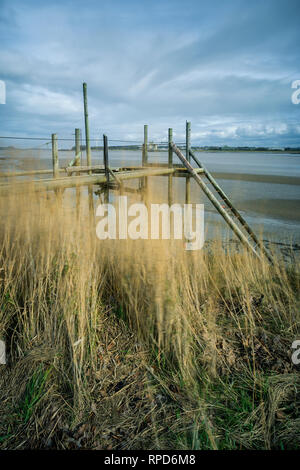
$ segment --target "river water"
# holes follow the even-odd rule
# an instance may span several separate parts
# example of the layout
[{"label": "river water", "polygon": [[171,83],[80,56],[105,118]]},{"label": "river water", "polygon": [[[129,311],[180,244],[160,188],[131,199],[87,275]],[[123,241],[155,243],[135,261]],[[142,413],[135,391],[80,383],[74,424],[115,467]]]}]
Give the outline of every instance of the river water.
[{"label": "river water", "polygon": [[[196,152],[199,159],[215,177],[220,185],[254,230],[267,239],[280,242],[291,243],[300,243],[300,155],[284,153],[256,152]],[[0,151],[0,170],[21,170],[51,168],[51,150],[21,150],[5,149]],[[208,237],[211,232],[212,227],[219,227],[224,231],[224,223],[222,219],[202,193],[200,189],[193,180],[191,186],[191,203],[204,203],[205,209],[205,221]],[[109,156],[110,166],[141,165],[141,151],[115,150],[109,149]],[[162,202],[167,200],[167,177],[153,177],[148,179],[151,192]],[[185,191],[185,178],[174,178],[174,202],[184,203]],[[149,152],[149,162],[167,162],[167,152]],[[70,151],[59,151],[60,167],[65,166],[75,155]],[[92,151],[92,164],[103,164],[102,151]],[[176,155],[174,155],[174,163],[178,162]],[[86,160],[83,155],[83,165]]]}]

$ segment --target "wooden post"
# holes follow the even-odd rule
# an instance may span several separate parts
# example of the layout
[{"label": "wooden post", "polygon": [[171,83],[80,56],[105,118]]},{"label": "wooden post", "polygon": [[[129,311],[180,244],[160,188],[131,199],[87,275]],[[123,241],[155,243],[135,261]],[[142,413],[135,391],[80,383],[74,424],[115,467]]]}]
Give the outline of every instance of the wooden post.
[{"label": "wooden post", "polygon": [[52,154],[53,172],[53,177],[56,178],[59,176],[59,172],[58,153],[57,134],[52,134]]},{"label": "wooden post", "polygon": [[[169,168],[173,168],[173,151],[171,146],[173,139],[173,132],[172,128],[168,128],[168,164]],[[168,175],[168,200],[169,208],[172,204],[173,182],[173,178],[172,175]]]},{"label": "wooden post", "polygon": [[190,148],[191,130],[191,122],[186,121],[186,158],[189,163],[191,159],[190,154]]},{"label": "wooden post", "polygon": [[104,201],[107,205],[109,202],[109,186],[106,186],[105,190],[104,191]]},{"label": "wooden post", "polygon": [[[147,165],[148,161],[148,125],[144,125],[144,140],[142,158],[142,166],[143,166]],[[148,178],[146,177],[144,177],[141,182],[141,183],[143,190],[143,196],[144,200],[147,199],[146,193],[148,188]]]},{"label": "wooden post", "polygon": [[143,166],[148,163],[148,125],[144,125],[144,138],[143,153],[143,157],[142,164]]},{"label": "wooden post", "polygon": [[[90,140],[89,129],[88,112],[87,93],[87,84],[83,82],[83,90],[84,108],[85,128],[86,147],[87,165],[87,166],[91,166],[91,157]],[[91,172],[88,173],[91,174]]]},{"label": "wooden post", "polygon": [[[190,146],[190,141],[191,127],[191,123],[187,121],[186,122],[186,158],[189,163],[190,161],[190,152],[189,154]],[[186,179],[186,195],[185,200],[186,204],[189,204],[190,202],[190,176],[187,176]]]},{"label": "wooden post", "polygon": [[88,196],[89,214],[91,226],[93,224],[95,220],[94,219],[94,206],[93,191],[93,187],[92,185],[88,185]]},{"label": "wooden post", "polygon": [[107,184],[109,184],[109,177],[110,177],[109,173],[109,169],[108,152],[108,142],[107,137],[104,133],[103,136],[103,156],[105,171],[106,178],[107,180]]},{"label": "wooden post", "polygon": [[81,164],[81,154],[80,137],[80,129],[76,128],[75,131],[75,166],[80,166]]},{"label": "wooden post", "polygon": [[[89,126],[88,113],[87,90],[87,84],[83,82],[83,92],[84,106],[85,128],[86,148],[87,166],[91,166],[91,154],[90,143]],[[94,215],[93,192],[93,187],[92,185],[88,185],[88,199],[89,209],[90,223],[93,224],[94,220]],[[92,174],[91,170],[87,173],[90,175]]]}]

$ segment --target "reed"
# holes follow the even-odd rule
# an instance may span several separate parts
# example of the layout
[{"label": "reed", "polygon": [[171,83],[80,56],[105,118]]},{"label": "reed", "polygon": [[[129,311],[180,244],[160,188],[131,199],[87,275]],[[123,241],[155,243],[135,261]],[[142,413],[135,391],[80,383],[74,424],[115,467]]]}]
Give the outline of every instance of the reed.
[{"label": "reed", "polygon": [[218,239],[200,252],[187,253],[180,241],[138,240],[97,240],[94,220],[88,217],[88,195],[82,194],[80,211],[76,213],[73,194],[70,189],[62,196],[32,192],[29,184],[22,194],[13,192],[0,200],[0,279],[0,336],[7,344],[8,364],[0,368],[0,448],[9,448],[186,449],[283,449],[299,447],[299,374],[291,359],[291,344],[299,335],[299,265],[287,266],[277,253],[273,253],[274,265],[258,259],[246,250],[225,250]]}]

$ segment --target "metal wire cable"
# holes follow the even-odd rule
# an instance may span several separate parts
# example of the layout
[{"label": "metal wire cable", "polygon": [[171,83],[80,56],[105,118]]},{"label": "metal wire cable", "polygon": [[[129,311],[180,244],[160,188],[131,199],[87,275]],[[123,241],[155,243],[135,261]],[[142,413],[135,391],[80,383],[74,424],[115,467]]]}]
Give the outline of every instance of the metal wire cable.
[{"label": "metal wire cable", "polygon": [[[37,141],[41,141],[45,140],[48,141],[38,147],[38,148],[51,143],[51,141],[49,141],[49,137],[38,137],[16,136],[0,136],[0,139],[17,140],[23,140],[30,141],[28,140]],[[144,143],[143,141],[133,140],[112,139],[108,139],[109,142],[111,142],[123,144],[123,143],[128,144],[143,145]],[[150,141],[147,146],[157,145],[166,147],[169,145],[167,141],[163,142],[158,142]],[[74,142],[74,138],[57,138],[58,141],[65,141]],[[102,138],[91,138],[89,142],[95,142],[99,143]],[[176,145],[181,146],[185,146],[185,142],[176,142]],[[82,132],[81,135],[81,148],[83,147],[82,138]],[[97,146],[102,146],[98,144]]]}]

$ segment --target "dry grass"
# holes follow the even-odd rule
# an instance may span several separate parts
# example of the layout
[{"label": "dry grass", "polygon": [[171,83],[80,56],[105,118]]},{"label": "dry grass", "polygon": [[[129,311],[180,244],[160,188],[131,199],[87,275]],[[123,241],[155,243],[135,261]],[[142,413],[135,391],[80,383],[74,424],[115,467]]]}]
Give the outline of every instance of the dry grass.
[{"label": "dry grass", "polygon": [[256,260],[245,251],[226,253],[218,241],[209,250],[187,253],[180,242],[144,241],[99,241],[95,234],[95,226],[83,212],[78,220],[70,202],[51,195],[34,195],[29,189],[22,195],[1,198],[0,241],[1,277],[0,292],[0,337],[6,340],[9,364],[0,368],[0,448],[29,448],[172,449],[276,449],[299,448],[300,422],[299,369],[291,361],[291,344],[299,335],[299,273],[297,265],[287,268],[278,257],[274,266]]}]

